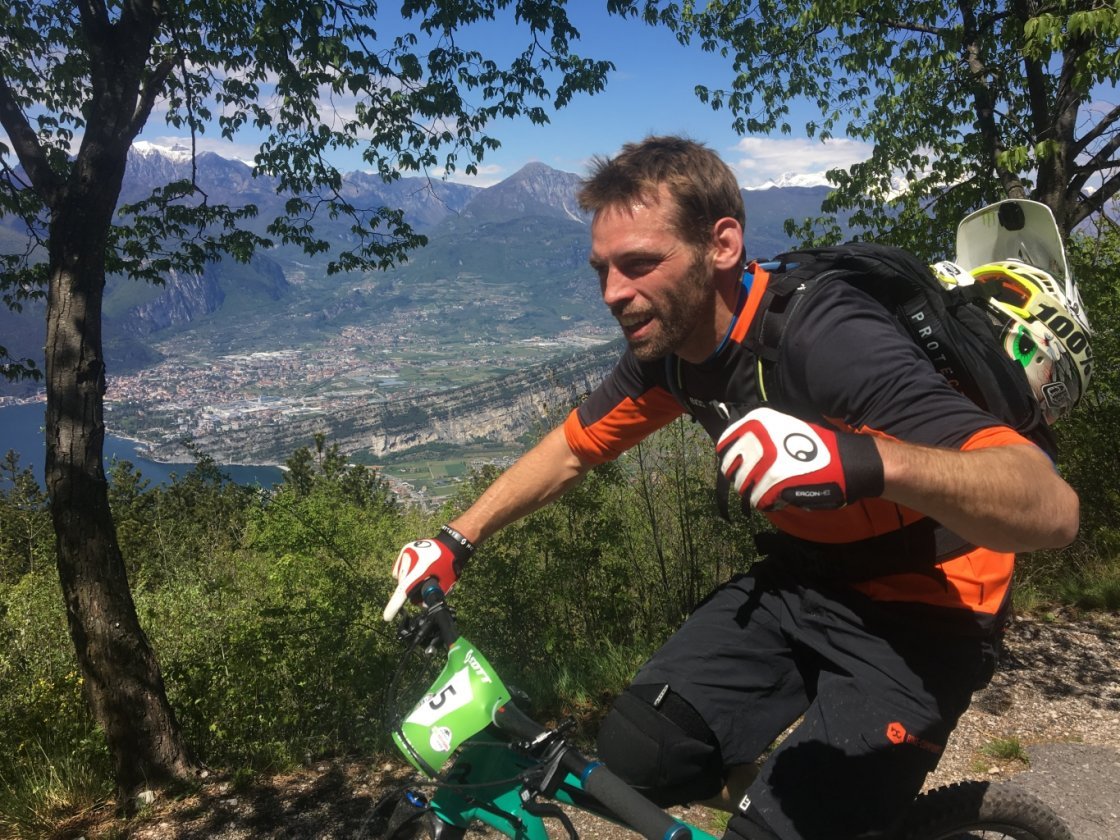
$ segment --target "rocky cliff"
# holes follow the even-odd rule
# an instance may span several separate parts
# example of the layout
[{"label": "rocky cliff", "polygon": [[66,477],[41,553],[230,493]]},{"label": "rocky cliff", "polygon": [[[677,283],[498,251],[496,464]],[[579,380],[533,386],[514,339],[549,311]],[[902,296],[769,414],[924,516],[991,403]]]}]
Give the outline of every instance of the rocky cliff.
[{"label": "rocky cliff", "polygon": [[217,310],[225,299],[225,294],[221,287],[216,272],[209,266],[200,274],[186,273],[172,270],[168,276],[164,290],[158,297],[129,309],[124,322],[127,330],[138,335],[147,335],[174,326],[185,324]]},{"label": "rocky cliff", "polygon": [[[297,447],[308,445],[316,433],[322,432],[345,453],[367,452],[378,459],[420,446],[434,444],[460,445],[481,440],[513,442],[524,436],[535,437],[560,420],[592,390],[612,368],[622,350],[618,341],[479,384],[405,399],[342,407],[328,414],[291,415],[280,412],[263,412],[257,420],[246,419],[211,434],[194,437],[200,449],[221,462],[252,463],[282,463]],[[180,460],[187,452],[171,444],[152,448],[154,458]]]}]

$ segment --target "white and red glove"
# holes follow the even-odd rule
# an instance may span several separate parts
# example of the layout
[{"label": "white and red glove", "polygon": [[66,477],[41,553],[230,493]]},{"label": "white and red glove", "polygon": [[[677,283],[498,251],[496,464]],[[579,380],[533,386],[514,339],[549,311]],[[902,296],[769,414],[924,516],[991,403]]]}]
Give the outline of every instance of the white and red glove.
[{"label": "white and red glove", "polygon": [[881,495],[884,481],[882,460],[873,439],[867,435],[833,431],[766,407],[754,410],[727,428],[717,443],[721,471],[738,493],[755,508],[763,511],[776,510],[788,505],[806,509],[836,509],[862,498]]},{"label": "white and red glove", "polygon": [[420,599],[419,584],[430,578],[436,578],[441,588],[446,592],[450,591],[457,581],[463,567],[473,554],[474,546],[457,531],[445,524],[436,538],[410,542],[402,548],[392,568],[392,575],[397,581],[397,586],[383,612],[384,621],[391,621],[409,598],[416,604]]}]

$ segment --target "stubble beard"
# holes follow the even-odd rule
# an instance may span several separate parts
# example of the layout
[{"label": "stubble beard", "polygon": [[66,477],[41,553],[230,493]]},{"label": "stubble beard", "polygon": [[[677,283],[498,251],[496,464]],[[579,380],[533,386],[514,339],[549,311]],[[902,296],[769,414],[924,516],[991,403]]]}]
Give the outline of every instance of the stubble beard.
[{"label": "stubble beard", "polygon": [[712,311],[711,300],[715,293],[713,282],[709,275],[709,269],[703,257],[696,257],[690,266],[684,278],[666,297],[665,306],[655,313],[657,330],[649,337],[640,341],[629,341],[632,354],[641,362],[655,361],[677,351],[692,334],[702,319]]}]

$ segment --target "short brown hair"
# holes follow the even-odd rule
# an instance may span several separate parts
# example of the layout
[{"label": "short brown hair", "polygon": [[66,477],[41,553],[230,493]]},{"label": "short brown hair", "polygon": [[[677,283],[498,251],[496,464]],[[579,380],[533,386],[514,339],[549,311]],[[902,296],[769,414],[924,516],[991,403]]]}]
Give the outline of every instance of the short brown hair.
[{"label": "short brown hair", "polygon": [[592,172],[583,182],[577,197],[581,207],[585,212],[597,213],[606,208],[641,200],[647,202],[656,198],[660,187],[663,183],[676,204],[675,222],[678,234],[687,242],[698,247],[708,244],[715,221],[725,217],[735,218],[745,229],[745,210],[737,182],[730,168],[710,149],[697,141],[675,136],[651,136],[639,142],[627,143],[614,158],[598,156],[592,160]]}]

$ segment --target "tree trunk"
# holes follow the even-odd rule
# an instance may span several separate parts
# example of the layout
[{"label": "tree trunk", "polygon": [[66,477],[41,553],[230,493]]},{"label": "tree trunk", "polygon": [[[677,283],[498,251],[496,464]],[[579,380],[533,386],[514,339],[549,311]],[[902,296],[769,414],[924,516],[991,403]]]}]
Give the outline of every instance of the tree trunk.
[{"label": "tree trunk", "polygon": [[106,734],[119,792],[126,798],[147,787],[159,787],[193,777],[197,768],[183,741],[167,697],[157,660],[136,615],[109,505],[108,486],[103,464],[105,370],[101,331],[101,309],[105,276],[105,246],[123,172],[126,151],[102,157],[102,166],[90,166],[71,179],[72,192],[52,217],[50,236],[50,275],[46,355],[46,481],[56,539],[57,564],[70,629],[89,707]]}]

